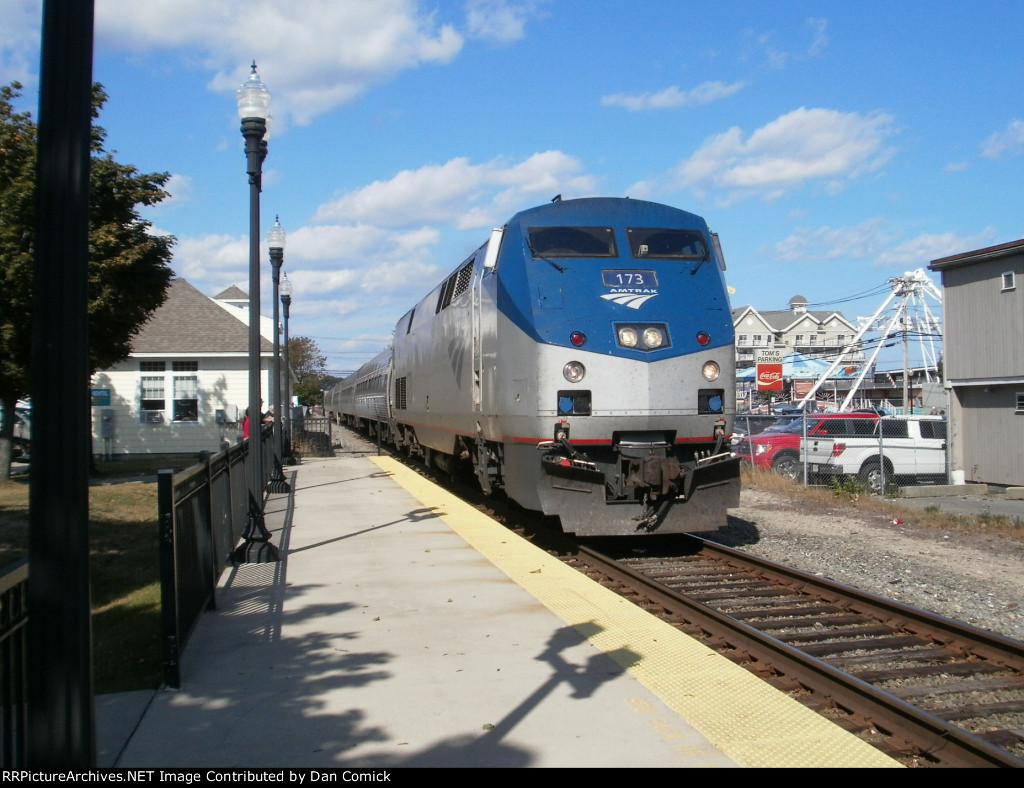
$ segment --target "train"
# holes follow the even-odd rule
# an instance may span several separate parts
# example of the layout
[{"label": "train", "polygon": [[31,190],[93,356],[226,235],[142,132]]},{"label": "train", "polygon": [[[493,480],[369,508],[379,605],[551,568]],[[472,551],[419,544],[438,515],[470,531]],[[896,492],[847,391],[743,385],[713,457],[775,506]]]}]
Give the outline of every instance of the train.
[{"label": "train", "polygon": [[736,407],[734,332],[720,241],[702,217],[673,207],[637,199],[596,197],[553,201],[518,212],[397,321],[391,346],[325,392],[325,409],[336,419],[450,474],[463,470],[475,477],[484,493],[504,495],[524,508],[557,517],[563,531],[585,537],[712,532],[726,524],[726,510],[739,505],[739,462],[729,449]]}]

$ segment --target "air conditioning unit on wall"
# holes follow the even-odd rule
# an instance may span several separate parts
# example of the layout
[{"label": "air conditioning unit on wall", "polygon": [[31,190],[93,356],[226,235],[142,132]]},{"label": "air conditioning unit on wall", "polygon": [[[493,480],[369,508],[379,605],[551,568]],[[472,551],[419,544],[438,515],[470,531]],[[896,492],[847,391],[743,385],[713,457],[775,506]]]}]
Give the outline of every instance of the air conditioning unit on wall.
[{"label": "air conditioning unit on wall", "polygon": [[152,424],[163,423],[164,419],[164,414],[162,410],[142,410],[140,413],[140,422]]}]

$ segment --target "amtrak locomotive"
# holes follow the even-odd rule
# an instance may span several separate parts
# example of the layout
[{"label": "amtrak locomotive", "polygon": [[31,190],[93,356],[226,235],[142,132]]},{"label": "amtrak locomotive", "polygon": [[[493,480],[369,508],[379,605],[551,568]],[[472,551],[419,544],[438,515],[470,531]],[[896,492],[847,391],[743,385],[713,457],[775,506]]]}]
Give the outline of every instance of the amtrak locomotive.
[{"label": "amtrak locomotive", "polygon": [[521,506],[559,517],[563,530],[584,536],[682,533],[714,530],[725,524],[727,508],[739,505],[739,462],[731,455],[729,437],[735,412],[734,335],[720,247],[702,217],[663,205],[632,199],[596,198],[556,201],[516,214],[397,323],[392,346],[328,392],[325,407],[344,421],[450,472],[460,463],[471,467],[485,493],[501,491]]}]

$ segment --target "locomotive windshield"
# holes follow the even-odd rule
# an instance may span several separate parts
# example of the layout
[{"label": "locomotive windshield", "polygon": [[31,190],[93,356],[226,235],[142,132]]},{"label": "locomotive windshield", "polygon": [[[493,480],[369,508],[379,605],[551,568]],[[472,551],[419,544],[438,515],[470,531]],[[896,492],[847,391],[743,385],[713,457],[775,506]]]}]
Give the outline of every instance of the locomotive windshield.
[{"label": "locomotive windshield", "polygon": [[627,228],[627,233],[633,258],[647,258],[701,260],[708,260],[708,251],[703,234],[697,230],[645,228]]},{"label": "locomotive windshield", "polygon": [[568,257],[618,257],[618,252],[612,227],[581,227],[547,226],[545,227],[529,227],[528,232],[529,244],[533,258]]}]

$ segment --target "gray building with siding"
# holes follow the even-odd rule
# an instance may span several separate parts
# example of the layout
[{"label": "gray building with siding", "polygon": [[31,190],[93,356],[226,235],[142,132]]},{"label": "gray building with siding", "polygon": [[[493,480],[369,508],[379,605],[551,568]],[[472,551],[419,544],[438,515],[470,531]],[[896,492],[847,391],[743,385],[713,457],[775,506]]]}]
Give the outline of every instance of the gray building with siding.
[{"label": "gray building with siding", "polygon": [[961,470],[966,481],[1011,486],[1024,485],[1024,240],[1017,241],[933,260],[928,268],[941,274],[944,297],[944,380],[950,395],[950,467],[956,477]]}]

